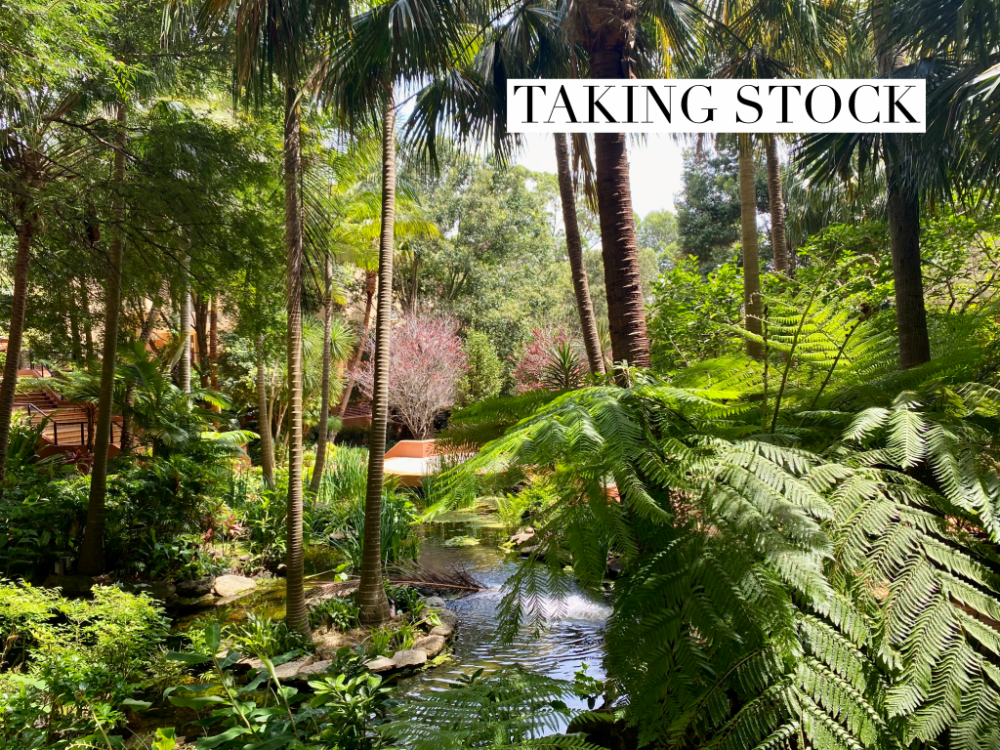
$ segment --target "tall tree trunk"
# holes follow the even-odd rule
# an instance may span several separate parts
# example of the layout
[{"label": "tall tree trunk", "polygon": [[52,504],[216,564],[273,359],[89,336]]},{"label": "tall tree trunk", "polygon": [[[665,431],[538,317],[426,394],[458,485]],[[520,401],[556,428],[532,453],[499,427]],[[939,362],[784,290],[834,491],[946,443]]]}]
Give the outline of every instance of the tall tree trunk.
[{"label": "tall tree trunk", "polygon": [[209,367],[210,387],[214,390],[218,390],[218,370],[217,366],[219,338],[218,331],[218,295],[213,294],[210,299],[209,328]]},{"label": "tall tree trunk", "polygon": [[69,314],[71,337],[71,355],[74,363],[80,363],[83,359],[83,352],[80,337],[81,333],[80,329],[78,308],[75,302],[72,282],[70,282],[68,291],[69,299],[68,303],[69,309],[68,314]]},{"label": "tall tree trunk", "polygon": [[[741,207],[741,236],[743,259],[745,330],[758,336],[762,336],[762,305],[760,293],[760,279],[756,209],[755,171],[752,138],[748,135],[742,133],[739,137],[738,159],[739,171],[739,184]],[[763,342],[746,339],[746,352],[748,356],[758,359],[763,358]]]},{"label": "tall tree trunk", "polygon": [[114,384],[116,364],[118,331],[122,300],[122,279],[124,204],[122,189],[125,181],[126,107],[124,102],[118,101],[116,109],[117,133],[114,160],[114,179],[118,192],[113,201],[112,212],[114,221],[109,244],[109,277],[107,282],[101,381],[95,437],[95,447],[85,534],[81,547],[79,571],[87,575],[98,575],[104,571],[104,549],[105,501],[109,449],[112,441],[112,419],[114,407]]},{"label": "tall tree trunk", "polygon": [[584,266],[582,246],[577,218],[575,198],[570,170],[568,147],[565,134],[554,133],[558,179],[566,237],[567,250],[582,333],[591,371],[595,376],[605,373],[604,359],[592,304],[586,270]]},{"label": "tall tree trunk", "polygon": [[264,334],[259,334],[257,341],[256,362],[256,376],[258,411],[258,428],[260,435],[260,457],[263,476],[268,487],[274,487],[275,482],[274,473],[274,453],[265,374],[265,367]]},{"label": "tall tree trunk", "polygon": [[286,525],[286,621],[289,627],[308,634],[309,626],[304,594],[303,523],[303,435],[302,309],[301,305],[303,253],[301,214],[299,209],[298,178],[301,166],[300,137],[300,115],[297,89],[288,86],[285,99],[284,161],[287,286],[287,377],[289,392],[289,471]]},{"label": "tall tree trunk", "polygon": [[331,358],[331,335],[333,304],[333,264],[331,255],[327,252],[325,260],[324,330],[320,420],[318,428],[318,436],[315,460],[310,485],[310,490],[314,495],[319,492],[325,463],[328,435],[330,396]]},{"label": "tall tree trunk", "polygon": [[388,382],[390,362],[390,343],[392,312],[394,222],[396,177],[395,150],[395,104],[391,83],[388,88],[383,121],[382,206],[379,261],[378,303],[376,314],[376,331],[372,412],[369,446],[369,456],[363,539],[362,561],[357,599],[360,609],[360,622],[366,625],[379,625],[390,618],[390,609],[383,585],[380,541],[382,497],[384,477],[384,461],[388,416]]},{"label": "tall tree trunk", "polygon": [[[649,349],[634,216],[632,207],[626,135],[618,133],[597,133],[595,137],[595,162],[604,269],[613,360],[618,363],[627,360],[630,366],[649,367]],[[590,78],[623,78],[623,47],[614,45],[592,51],[590,59]]]},{"label": "tall tree trunk", "polygon": [[190,272],[190,256],[186,254],[182,257],[181,280],[180,309],[179,331],[181,351],[178,367],[178,374],[181,390],[185,393],[190,393],[191,389],[191,320],[192,314]]},{"label": "tall tree trunk", "polygon": [[[338,409],[338,421],[343,422],[356,381],[354,375],[360,365],[363,355],[366,350],[374,297],[378,278],[376,273],[372,271],[366,271],[366,303],[361,332],[357,349],[348,369],[348,376]],[[333,437],[328,438],[331,442]]]},{"label": "tall tree trunk", "polygon": [[85,344],[85,352],[88,363],[94,360],[95,353],[90,306],[90,298],[89,287],[86,275],[82,275],[79,280],[80,284],[81,306],[83,317]]},{"label": "tall tree trunk", "polygon": [[920,246],[920,212],[918,196],[903,183],[900,167],[889,163],[887,185],[887,209],[893,272],[900,366],[903,370],[930,361],[930,345],[923,291]]},{"label": "tall tree trunk", "polygon": [[14,280],[14,289],[3,379],[0,383],[0,484],[4,478],[11,420],[13,412],[24,326],[31,248],[38,218],[37,214],[26,215],[25,201],[19,200],[18,211],[19,226],[17,232],[18,241]]},{"label": "tall tree trunk", "polygon": [[208,298],[198,292],[193,298],[193,303],[195,322],[195,336],[198,352],[198,370],[199,384],[202,389],[207,388],[209,384],[209,347],[208,343],[209,311],[209,303]]},{"label": "tall tree trunk", "polygon": [[764,135],[768,178],[769,208],[771,222],[771,229],[774,269],[777,273],[788,274],[790,270],[789,251],[787,240],[785,221],[785,203],[783,197],[782,184],[777,147],[777,138],[774,134]]}]

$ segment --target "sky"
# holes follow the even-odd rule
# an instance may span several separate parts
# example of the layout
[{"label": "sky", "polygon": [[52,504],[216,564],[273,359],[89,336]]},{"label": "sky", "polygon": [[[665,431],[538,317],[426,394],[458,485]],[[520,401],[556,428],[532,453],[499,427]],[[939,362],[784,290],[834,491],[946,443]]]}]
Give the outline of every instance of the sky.
[{"label": "sky", "polygon": [[[676,142],[669,134],[649,134],[644,143],[630,140],[629,147],[630,177],[632,189],[633,210],[643,217],[651,212],[666,209],[674,211],[674,198],[681,193],[683,165],[682,160],[683,145]],[[533,171],[556,173],[556,165],[553,140],[549,134],[527,134],[523,136],[525,146],[515,159],[517,163]]]}]

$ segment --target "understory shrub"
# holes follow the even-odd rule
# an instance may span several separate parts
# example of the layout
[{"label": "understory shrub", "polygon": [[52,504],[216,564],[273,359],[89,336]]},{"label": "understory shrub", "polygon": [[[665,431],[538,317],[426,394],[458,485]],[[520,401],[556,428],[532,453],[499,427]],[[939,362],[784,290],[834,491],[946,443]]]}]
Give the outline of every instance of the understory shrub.
[{"label": "understory shrub", "polygon": [[125,717],[124,709],[148,706],[132,697],[144,684],[144,679],[167,633],[168,624],[159,605],[143,594],[132,595],[113,587],[94,587],[92,600],[67,600],[54,591],[0,580],[0,732],[0,747],[54,750],[98,744],[105,746]]}]

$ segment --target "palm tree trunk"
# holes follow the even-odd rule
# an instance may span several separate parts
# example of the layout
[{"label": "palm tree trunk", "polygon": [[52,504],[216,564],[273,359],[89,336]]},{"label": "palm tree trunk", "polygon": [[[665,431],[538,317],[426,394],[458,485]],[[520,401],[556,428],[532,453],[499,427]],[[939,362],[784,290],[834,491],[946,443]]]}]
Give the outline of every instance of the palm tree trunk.
[{"label": "palm tree trunk", "polygon": [[777,137],[772,134],[764,137],[765,143],[768,180],[769,206],[771,225],[772,246],[775,272],[782,274],[788,274],[790,269],[789,256],[785,223],[785,206],[783,195],[779,160],[777,150]]},{"label": "palm tree trunk", "polygon": [[[739,138],[738,163],[739,167],[739,183],[741,207],[741,235],[743,260],[745,330],[760,337],[762,333],[762,308],[760,292],[758,237],[756,218],[756,203],[755,170],[752,141],[749,135],[741,134]],[[759,359],[763,358],[763,342],[747,339],[746,344],[746,352],[748,356]]]},{"label": "palm tree trunk", "polygon": [[70,282],[68,296],[68,312],[70,325],[71,341],[71,355],[74,363],[79,363],[83,359],[83,355],[80,337],[80,330],[78,309],[75,303],[72,284]]},{"label": "palm tree trunk", "polygon": [[260,334],[257,339],[256,364],[257,369],[256,378],[258,409],[258,428],[260,435],[260,458],[263,476],[268,487],[273,487],[275,483],[274,470],[274,453],[271,429],[271,424],[265,373],[264,335]]},{"label": "palm tree trunk", "polygon": [[[624,134],[600,133],[595,135],[595,162],[604,269],[613,360],[618,363],[627,360],[630,366],[648,367],[650,363],[648,339],[634,218],[632,206],[626,139]],[[590,60],[590,78],[622,78],[622,49],[616,48],[593,51]]]},{"label": "palm tree trunk", "polygon": [[179,332],[181,349],[181,354],[178,366],[178,374],[181,390],[185,393],[190,393],[191,389],[191,320],[192,312],[190,278],[190,256],[186,254],[182,258]]},{"label": "palm tree trunk", "polygon": [[357,600],[360,610],[360,623],[367,625],[378,625],[390,618],[390,609],[383,585],[380,541],[382,497],[384,477],[384,461],[388,415],[388,383],[390,360],[390,342],[392,311],[394,217],[395,205],[395,104],[390,82],[387,93],[383,123],[382,204],[379,262],[378,302],[376,316],[376,331],[372,415],[369,444],[369,456],[361,569]]},{"label": "palm tree trunk", "polygon": [[331,333],[333,306],[333,266],[332,257],[327,252],[325,262],[324,330],[320,420],[318,428],[318,436],[315,460],[310,485],[310,491],[314,494],[318,494],[324,468],[326,454],[328,433],[330,397],[331,357],[330,347],[331,343]]},{"label": "palm tree trunk", "polygon": [[582,333],[591,371],[594,375],[600,375],[605,373],[604,361],[589,289],[589,285],[583,260],[582,244],[578,225],[575,198],[570,171],[568,150],[565,133],[554,133],[558,179],[566,237],[567,250]]},{"label": "palm tree trunk", "polygon": [[109,277],[107,282],[101,381],[95,437],[95,447],[85,534],[81,547],[79,571],[86,575],[98,575],[104,571],[104,530],[105,500],[109,449],[112,441],[112,418],[114,406],[114,384],[116,364],[118,331],[122,300],[122,275],[124,202],[120,190],[125,182],[126,105],[120,100],[116,108],[117,133],[114,160],[114,180],[120,191],[113,201],[112,211],[114,219],[109,246]]},{"label": "palm tree trunk", "polygon": [[301,305],[303,253],[301,215],[299,208],[298,179],[301,166],[300,139],[300,123],[298,93],[294,87],[287,87],[285,101],[284,148],[285,209],[287,282],[287,377],[289,392],[289,468],[286,529],[286,621],[289,627],[308,634],[309,626],[304,594],[303,520],[303,438],[302,309]]},{"label": "palm tree trunk", "polygon": [[24,201],[19,201],[18,211],[20,223],[17,233],[18,240],[14,282],[14,289],[3,378],[0,384],[0,484],[4,478],[10,427],[13,412],[24,326],[31,248],[38,218],[37,213],[26,217]]},{"label": "palm tree trunk", "polygon": [[900,366],[903,370],[931,361],[930,348],[922,280],[920,245],[920,212],[918,196],[902,183],[900,167],[889,163],[887,181],[887,209],[893,272]]},{"label": "palm tree trunk", "polygon": [[194,295],[193,300],[195,339],[197,343],[199,386],[204,389],[209,386],[209,347],[208,343],[209,311],[209,300],[203,295],[199,293]]}]

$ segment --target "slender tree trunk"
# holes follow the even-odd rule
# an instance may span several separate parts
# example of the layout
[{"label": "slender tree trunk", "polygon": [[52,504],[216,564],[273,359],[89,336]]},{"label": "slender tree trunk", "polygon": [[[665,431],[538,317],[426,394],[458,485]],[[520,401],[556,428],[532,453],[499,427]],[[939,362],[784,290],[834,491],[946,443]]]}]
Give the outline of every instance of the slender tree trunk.
[{"label": "slender tree trunk", "polygon": [[[626,138],[624,134],[600,133],[595,135],[595,162],[604,269],[613,360],[617,363],[627,360],[630,366],[648,367],[650,363],[648,339],[634,218],[632,206]],[[622,78],[622,49],[616,47],[593,51],[590,60],[590,78]]]},{"label": "slender tree trunk", "polygon": [[181,390],[185,393],[191,393],[191,320],[192,312],[190,278],[190,256],[185,254],[182,260],[181,277],[181,288],[179,332],[181,349],[181,354],[178,366],[178,373]]},{"label": "slender tree trunk", "polygon": [[310,484],[310,490],[314,495],[319,493],[325,463],[328,434],[330,395],[331,361],[331,335],[333,304],[333,266],[332,257],[327,252],[325,262],[324,330],[320,420],[318,428],[318,436],[315,461]]},{"label": "slender tree trunk", "polygon": [[554,133],[558,179],[566,237],[567,250],[582,333],[591,371],[595,376],[605,373],[604,361],[589,289],[589,285],[583,258],[582,244],[578,225],[575,198],[570,170],[568,148],[565,134]]},{"label": "slender tree trunk", "polygon": [[[366,275],[366,303],[361,332],[357,349],[348,369],[348,378],[340,402],[338,412],[338,421],[343,422],[356,381],[353,374],[357,371],[367,346],[370,323],[374,297],[376,289],[377,276],[376,272],[368,271]],[[328,438],[332,441],[333,437]]]},{"label": "slender tree trunk", "polygon": [[268,487],[273,487],[275,483],[274,474],[274,454],[271,430],[271,424],[266,385],[265,368],[264,334],[260,334],[257,340],[256,363],[257,369],[256,378],[258,409],[258,428],[260,435],[260,457],[263,476]]},{"label": "slender tree trunk", "polygon": [[382,499],[388,411],[388,383],[390,360],[390,339],[392,314],[393,254],[396,168],[395,159],[395,103],[390,83],[386,99],[383,122],[382,207],[379,261],[378,303],[376,314],[376,331],[372,415],[369,445],[369,457],[361,570],[357,599],[360,609],[360,622],[366,625],[378,625],[390,618],[390,608],[383,586],[382,571],[382,557],[380,544]]},{"label": "slender tree trunk", "polygon": [[783,197],[780,163],[777,150],[777,137],[772,134],[764,136],[765,143],[768,181],[769,205],[771,224],[772,247],[775,273],[788,274],[790,270],[789,251],[786,234],[785,217],[785,203]]},{"label": "slender tree trunk", "polygon": [[286,574],[286,620],[289,626],[308,635],[309,625],[304,596],[303,521],[303,428],[302,309],[301,305],[303,253],[301,215],[297,186],[301,163],[299,102],[296,88],[287,87],[285,104],[284,157],[287,287],[287,378],[289,390],[289,475],[288,484]]},{"label": "slender tree trunk", "polygon": [[[129,454],[133,447],[132,412],[135,396],[135,386],[134,382],[129,382],[126,388],[122,413],[121,440],[120,450],[122,454]],[[161,284],[158,294],[152,301],[150,309],[145,316],[140,333],[139,341],[143,347],[147,346],[151,338],[154,326],[162,308],[162,304],[169,294],[169,283],[165,278]]]},{"label": "slender tree trunk", "polygon": [[38,219],[37,214],[25,215],[26,209],[23,201],[19,201],[18,211],[20,224],[17,231],[17,253],[14,280],[14,289],[3,379],[0,383],[0,484],[4,479],[10,427],[13,412],[24,326],[32,240],[34,236]]},{"label": "slender tree trunk", "polygon": [[920,211],[918,197],[902,181],[899,166],[889,164],[887,210],[893,270],[900,367],[905,370],[931,360],[930,345],[923,291],[920,246]]},{"label": "slender tree trunk", "polygon": [[94,361],[95,353],[90,306],[90,297],[89,288],[86,275],[80,277],[81,308],[83,312],[83,317],[85,344],[85,351],[87,362]]},{"label": "slender tree trunk", "polygon": [[218,374],[217,367],[219,336],[218,333],[218,295],[212,294],[210,302],[209,327],[209,365],[210,387],[214,390],[218,390]]},{"label": "slender tree trunk", "polygon": [[[741,134],[739,138],[738,162],[739,166],[739,183],[741,207],[741,235],[743,258],[745,327],[748,332],[762,336],[762,305],[760,293],[758,239],[756,212],[755,170],[752,141],[749,135]],[[758,359],[763,358],[763,347],[762,342],[746,339],[746,352],[748,356]]]},{"label": "slender tree trunk", "polygon": [[197,343],[198,355],[198,370],[199,384],[202,389],[207,388],[209,384],[209,346],[208,342],[209,312],[209,303],[207,298],[199,293],[193,296],[193,305],[195,321],[195,339]]},{"label": "slender tree trunk", "polygon": [[83,352],[80,338],[81,332],[80,330],[78,309],[74,299],[73,286],[70,282],[68,294],[69,298],[68,304],[69,308],[68,314],[69,314],[71,337],[71,353],[74,363],[80,363],[83,359]]},{"label": "slender tree trunk", "polygon": [[119,100],[116,113],[117,129],[114,162],[114,182],[119,191],[113,202],[112,211],[114,219],[109,246],[109,277],[107,282],[101,381],[95,437],[95,448],[85,533],[81,548],[79,571],[86,575],[98,575],[104,571],[104,549],[105,501],[109,449],[112,441],[112,419],[114,407],[114,384],[116,364],[118,332],[122,300],[123,225],[125,206],[121,191],[125,182],[126,104]]}]

